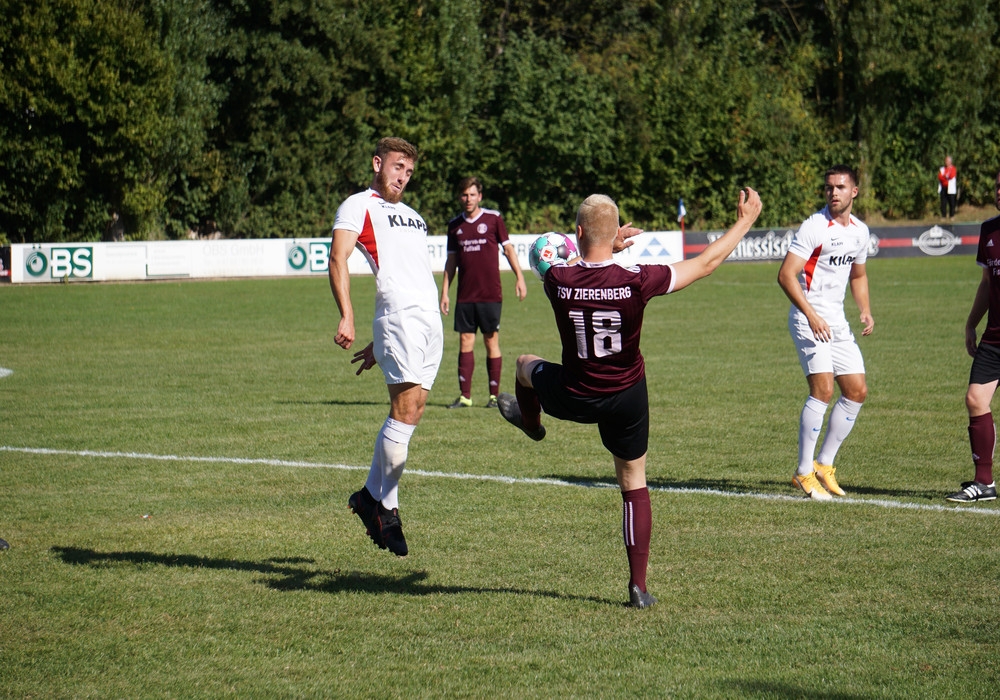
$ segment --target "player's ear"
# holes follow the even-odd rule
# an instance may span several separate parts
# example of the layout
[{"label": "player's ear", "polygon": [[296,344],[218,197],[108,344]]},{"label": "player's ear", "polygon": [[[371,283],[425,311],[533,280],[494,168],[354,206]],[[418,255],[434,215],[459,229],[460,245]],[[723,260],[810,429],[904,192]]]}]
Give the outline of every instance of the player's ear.
[{"label": "player's ear", "polygon": [[381,169],[382,164],[382,160],[380,156],[374,155],[372,161],[373,169],[375,173],[379,173]]}]

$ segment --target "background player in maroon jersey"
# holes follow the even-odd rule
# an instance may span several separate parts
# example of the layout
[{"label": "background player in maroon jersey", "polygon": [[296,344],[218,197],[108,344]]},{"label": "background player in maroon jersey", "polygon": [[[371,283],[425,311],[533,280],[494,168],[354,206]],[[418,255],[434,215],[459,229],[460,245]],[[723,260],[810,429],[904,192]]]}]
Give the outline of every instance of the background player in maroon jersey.
[{"label": "background player in maroon jersey", "polygon": [[[974,481],[961,483],[961,491],[948,495],[946,500],[962,503],[995,500],[997,494],[992,472],[996,432],[991,411],[991,402],[1000,379],[1000,258],[1000,215],[982,223],[976,262],[984,269],[968,318],[965,331],[967,351],[973,358],[966,400],[969,417],[969,433],[975,473]],[[976,327],[988,310],[987,324],[977,347]],[[995,183],[995,205],[1000,211],[1000,172]]]},{"label": "background player in maroon jersey", "polygon": [[502,368],[502,357],[499,345],[499,329],[502,305],[502,291],[498,261],[498,252],[500,245],[509,264],[516,276],[515,291],[519,301],[526,297],[526,286],[513,245],[509,241],[506,227],[500,212],[480,207],[483,198],[481,181],[474,176],[461,181],[458,188],[463,211],[448,224],[447,257],[442,285],[440,307],[443,314],[449,315],[449,286],[458,270],[458,284],[454,326],[460,337],[458,372],[460,395],[448,408],[468,407],[472,405],[471,392],[474,363],[474,348],[477,329],[482,331],[485,346],[489,393],[488,408],[495,408]]},{"label": "background player in maroon jersey", "polygon": [[582,423],[597,423],[603,445],[611,452],[623,500],[623,533],[630,572],[629,605],[643,609],[657,602],[645,589],[651,530],[651,509],[645,473],[648,440],[649,412],[644,363],[639,344],[645,306],[653,297],[677,291],[710,274],[726,259],[759,216],[762,206],[758,193],[749,188],[739,194],[736,224],[695,258],[668,265],[620,266],[611,255],[633,243],[625,239],[640,232],[627,226],[619,228],[619,213],[615,202],[605,195],[591,195],[580,206],[577,217],[577,234],[581,256],[567,265],[552,266],[545,275],[544,287],[553,308],[562,344],[562,364],[556,364],[526,353],[517,359],[515,395],[499,394],[498,401],[501,415],[536,441],[545,438],[545,429],[540,420],[541,408],[552,417]]}]

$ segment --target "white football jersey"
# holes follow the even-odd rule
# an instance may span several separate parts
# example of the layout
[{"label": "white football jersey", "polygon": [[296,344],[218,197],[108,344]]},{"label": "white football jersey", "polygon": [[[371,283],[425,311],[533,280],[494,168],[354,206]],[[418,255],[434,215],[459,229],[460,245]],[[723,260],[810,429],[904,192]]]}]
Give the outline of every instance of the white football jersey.
[{"label": "white football jersey", "polygon": [[[844,308],[844,301],[852,266],[866,263],[870,237],[868,226],[852,215],[848,226],[842,226],[831,218],[827,206],[804,221],[790,243],[789,252],[805,260],[806,264],[800,277],[800,283],[809,303],[831,327],[847,324]],[[793,314],[804,316],[793,304]]]},{"label": "white football jersey", "polygon": [[333,228],[351,231],[358,234],[356,246],[365,256],[376,278],[376,316],[394,313],[403,309],[415,307],[432,312],[439,312],[436,284],[433,275],[427,243],[427,225],[417,212],[404,203],[388,203],[374,189],[370,189],[348,197],[339,207]]}]

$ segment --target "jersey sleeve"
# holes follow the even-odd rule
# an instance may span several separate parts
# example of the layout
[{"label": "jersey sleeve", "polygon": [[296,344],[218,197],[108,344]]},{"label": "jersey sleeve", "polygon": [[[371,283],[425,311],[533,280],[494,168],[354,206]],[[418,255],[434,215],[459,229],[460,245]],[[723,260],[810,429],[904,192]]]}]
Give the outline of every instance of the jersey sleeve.
[{"label": "jersey sleeve", "polygon": [[861,244],[855,258],[854,264],[865,264],[866,262],[869,249],[870,233],[866,225],[862,224],[859,224],[862,232],[862,239]]},{"label": "jersey sleeve", "polygon": [[673,291],[675,277],[673,265],[662,265],[653,264],[639,266],[641,290],[643,302],[647,303],[654,297],[667,294]]},{"label": "jersey sleeve", "polygon": [[980,267],[987,268],[988,266],[988,260],[986,248],[986,244],[989,239],[987,223],[985,221],[981,226],[979,242],[978,241],[976,262]]},{"label": "jersey sleeve", "polygon": [[809,260],[816,248],[820,246],[821,242],[817,239],[816,232],[816,228],[811,218],[804,221],[790,242],[788,252],[793,254],[805,260]]},{"label": "jersey sleeve", "polygon": [[502,247],[509,242],[509,235],[503,217],[498,214],[496,222],[497,224],[497,238],[500,245]]},{"label": "jersey sleeve", "polygon": [[446,239],[446,254],[458,253],[459,251],[458,241],[456,233],[457,227],[449,224]]},{"label": "jersey sleeve", "polygon": [[367,211],[367,197],[356,195],[346,199],[340,206],[337,211],[333,228],[335,230],[341,229],[351,231],[360,235],[364,227],[365,218]]}]

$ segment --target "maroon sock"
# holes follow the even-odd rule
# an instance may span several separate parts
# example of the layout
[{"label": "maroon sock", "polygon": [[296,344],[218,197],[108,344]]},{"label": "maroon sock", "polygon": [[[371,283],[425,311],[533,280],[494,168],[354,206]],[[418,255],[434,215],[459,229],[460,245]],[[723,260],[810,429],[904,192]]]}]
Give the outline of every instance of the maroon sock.
[{"label": "maroon sock", "polygon": [[521,413],[522,423],[526,431],[534,431],[538,429],[540,424],[541,407],[536,392],[531,388],[523,386],[520,382],[515,382],[515,394]]},{"label": "maroon sock", "polygon": [[461,395],[466,398],[471,398],[472,379],[475,363],[475,357],[473,352],[460,352],[458,359],[458,376]]},{"label": "maroon sock", "polygon": [[502,356],[492,358],[487,356],[487,367],[489,386],[489,395],[493,396],[497,396],[499,392],[499,388],[502,366]]},{"label": "maroon sock", "polygon": [[975,467],[975,480],[986,485],[993,483],[992,467],[993,463],[993,455],[996,439],[996,431],[991,412],[983,415],[970,418],[968,430],[969,434],[973,460]]},{"label": "maroon sock", "polygon": [[630,572],[629,586],[635,584],[641,591],[646,592],[646,576],[649,554],[651,534],[651,507],[648,488],[622,491],[623,505],[623,534]]}]

